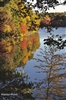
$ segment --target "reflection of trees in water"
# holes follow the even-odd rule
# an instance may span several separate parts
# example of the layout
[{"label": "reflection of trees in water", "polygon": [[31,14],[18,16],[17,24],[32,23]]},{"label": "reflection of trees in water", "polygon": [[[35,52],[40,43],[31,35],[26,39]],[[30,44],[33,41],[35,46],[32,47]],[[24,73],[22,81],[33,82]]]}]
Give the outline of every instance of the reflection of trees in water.
[{"label": "reflection of trees in water", "polygon": [[0,94],[3,93],[8,93],[6,94],[11,93],[16,93],[19,95],[15,96],[11,96],[11,95],[7,97],[8,96],[1,96],[0,99],[2,100],[7,99],[11,99],[18,100],[16,99],[23,100],[34,100],[34,99],[31,95],[31,93],[33,89],[33,84],[32,82],[28,82],[28,76],[24,73],[20,71],[17,71],[17,73],[15,72],[15,68],[19,67],[17,66],[22,66],[24,67],[27,62],[27,61],[32,59],[34,54],[32,53],[38,48],[40,44],[39,41],[39,37],[37,33],[33,34],[31,34],[33,35],[29,37],[25,37],[27,40],[28,45],[25,47],[26,48],[22,50],[21,46],[20,48],[20,42],[19,45],[15,45],[12,47],[14,47],[12,51],[10,52],[0,52]]},{"label": "reflection of trees in water", "polygon": [[[13,49],[7,52],[6,51],[6,46],[0,42],[0,48],[1,46],[0,50],[1,48],[0,53],[0,66],[3,66],[4,69],[8,69],[11,70],[20,65],[21,61],[24,65],[28,62],[27,61],[33,58],[33,52],[37,50],[39,48],[40,44],[39,37],[38,33],[33,34],[35,33],[32,34],[29,36],[24,37],[23,41],[20,43],[19,41],[18,45],[12,45],[10,41],[8,42],[11,44],[12,48]],[[26,43],[25,41],[26,39]],[[26,44],[27,42],[27,46]]]},{"label": "reflection of trees in water", "polygon": [[[8,70],[7,74],[9,75],[8,78],[6,77],[5,83],[2,83],[3,81],[0,82],[0,94],[1,96],[0,97],[1,100],[5,100],[7,99],[11,100],[9,99],[16,100],[18,99],[19,100],[35,100],[31,95],[32,90],[33,92],[33,83],[32,82],[28,82],[28,77],[29,79],[28,75],[24,74],[20,71],[13,72],[13,74],[11,71],[11,74]],[[5,94],[5,96],[3,95],[1,95],[1,94]]]},{"label": "reflection of trees in water", "polygon": [[[38,73],[42,73],[43,72],[45,76],[46,74],[46,78],[43,78],[43,80],[41,80],[38,82],[36,82],[36,93],[33,95],[37,98],[41,98],[41,100],[58,100],[62,99],[64,100],[64,97],[66,100],[66,90],[65,92],[66,86],[66,70],[65,72],[66,68],[65,69],[66,65],[66,55],[65,53],[61,53],[61,51],[59,48],[59,55],[57,51],[58,51],[58,45],[56,44],[55,43],[60,41],[63,39],[58,40],[55,42],[54,41],[54,40],[51,41],[53,42],[50,42],[50,39],[52,39],[54,38],[52,37],[51,37],[48,39],[45,40],[48,41],[49,45],[46,47],[45,45],[44,50],[40,49],[40,54],[37,56],[42,57],[42,59],[38,58],[40,59],[36,59],[39,63],[40,61],[40,66],[34,66],[41,69],[42,70]],[[62,46],[61,44],[61,48],[62,50]],[[45,44],[47,44],[46,41]],[[65,46],[64,44],[63,46]]]}]

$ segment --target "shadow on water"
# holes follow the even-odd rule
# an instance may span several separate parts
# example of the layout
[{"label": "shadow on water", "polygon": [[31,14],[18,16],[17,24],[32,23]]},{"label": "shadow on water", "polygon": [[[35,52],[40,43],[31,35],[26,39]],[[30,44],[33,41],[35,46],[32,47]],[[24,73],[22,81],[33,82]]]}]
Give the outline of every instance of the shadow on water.
[{"label": "shadow on water", "polygon": [[[66,51],[65,53],[66,45],[66,41],[62,36],[58,34],[58,35],[53,34],[53,28],[50,29],[50,26],[48,30],[48,27],[47,33],[51,33],[46,38],[42,37],[43,38],[42,42],[43,44],[43,48],[41,48],[39,39],[39,35],[37,34],[33,34],[27,38],[26,36],[23,40],[23,41],[20,42],[19,45],[13,45],[11,51],[5,53],[5,49],[6,51],[4,44],[3,45],[1,41],[0,44],[1,49],[2,47],[2,51],[0,48],[0,98],[2,100],[65,100],[66,98]],[[31,80],[29,80],[31,76],[29,76],[26,72],[25,74],[24,70],[18,70],[18,69],[21,65],[23,69],[29,60],[30,62],[31,60],[35,60],[36,62],[36,66],[34,63],[34,69],[38,68],[37,69],[37,72],[39,68],[39,70],[38,75],[42,74],[43,76],[38,81],[38,76],[34,82]],[[34,55],[34,54],[38,48],[39,49],[39,53],[37,55],[37,59]],[[39,65],[37,67],[37,61]],[[10,50],[9,48],[8,50]]]}]

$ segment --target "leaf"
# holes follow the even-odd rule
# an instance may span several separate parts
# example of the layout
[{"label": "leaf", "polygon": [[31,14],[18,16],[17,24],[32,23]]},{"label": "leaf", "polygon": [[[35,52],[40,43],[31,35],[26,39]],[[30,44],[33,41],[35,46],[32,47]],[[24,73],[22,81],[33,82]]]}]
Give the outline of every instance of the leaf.
[{"label": "leaf", "polygon": [[29,21],[30,21],[30,16],[26,16],[26,20]]},{"label": "leaf", "polygon": [[8,32],[8,33],[12,31],[11,27],[9,25],[5,24],[4,27],[4,32]]},{"label": "leaf", "polygon": [[24,39],[21,43],[21,47],[23,51],[27,46],[28,44],[27,43],[27,39]]},{"label": "leaf", "polygon": [[20,29],[22,33],[27,34],[27,28],[25,24],[21,23],[20,24]]},{"label": "leaf", "polygon": [[11,52],[12,48],[11,44],[9,42],[6,46],[6,48],[7,52]]}]

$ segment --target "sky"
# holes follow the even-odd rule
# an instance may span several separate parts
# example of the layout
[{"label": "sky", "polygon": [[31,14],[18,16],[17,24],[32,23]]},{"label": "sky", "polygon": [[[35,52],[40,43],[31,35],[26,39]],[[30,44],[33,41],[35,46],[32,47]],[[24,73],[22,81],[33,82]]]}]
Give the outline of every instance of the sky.
[{"label": "sky", "polygon": [[46,11],[50,13],[53,12],[61,12],[59,13],[64,12],[66,12],[66,5],[62,6],[64,5],[57,5],[59,6],[55,6],[55,9],[51,8],[48,8],[50,9]]},{"label": "sky", "polygon": [[[59,6],[55,6],[55,9],[51,8],[47,11],[50,12],[66,12],[66,5],[57,5]],[[66,0],[56,0],[60,3],[62,3]]]},{"label": "sky", "polygon": [[[52,7],[48,8],[50,9],[46,11],[50,13],[55,12],[53,13],[57,12],[61,12],[59,13],[64,12],[66,12],[66,5],[56,5],[54,10]],[[33,0],[27,0],[27,1],[32,3],[34,5],[36,2],[36,0],[32,1]],[[66,0],[56,0],[60,3],[62,3]],[[37,6],[35,9],[36,10],[38,10]],[[39,8],[39,12],[42,12],[40,10]],[[33,10],[34,10],[34,9],[33,8]]]}]

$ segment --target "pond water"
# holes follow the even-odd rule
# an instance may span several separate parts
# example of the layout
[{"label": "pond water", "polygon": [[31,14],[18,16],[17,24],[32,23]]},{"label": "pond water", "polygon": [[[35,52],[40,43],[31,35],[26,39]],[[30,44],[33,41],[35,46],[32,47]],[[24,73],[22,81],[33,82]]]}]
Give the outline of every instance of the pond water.
[{"label": "pond water", "polygon": [[[45,28],[39,29],[38,34],[33,35],[31,36],[25,37],[25,41],[20,43],[21,45],[22,51],[19,50],[21,50],[18,46],[16,51],[12,53],[12,57],[11,55],[8,55],[5,57],[9,56],[8,58],[10,62],[10,63],[6,60],[7,64],[6,62],[5,65],[1,63],[2,69],[1,67],[0,86],[0,93],[3,93],[3,91],[7,93],[17,93],[17,96],[19,93],[19,97],[18,95],[17,98],[22,98],[18,100],[66,100],[66,28],[52,28],[48,27],[50,28]],[[26,86],[31,89],[31,85],[33,89],[32,92],[32,96],[31,94],[28,98],[27,93],[27,92],[21,91],[23,90],[28,91],[26,90]],[[16,100],[18,99],[14,99],[12,97],[9,98],[12,98],[11,100]],[[13,73],[11,71],[15,68],[15,69]],[[5,77],[4,78],[2,73],[4,73]],[[20,75],[21,78],[16,78]],[[21,83],[18,84],[16,83],[16,81]],[[28,43],[28,48],[27,45],[27,41]],[[2,100],[6,100],[8,99],[4,99]],[[26,45],[27,49],[25,47]],[[15,75],[16,72],[16,77]],[[8,77],[9,74],[9,79]],[[27,77],[24,76],[26,75]],[[17,86],[20,85],[19,87]],[[24,85],[23,87],[21,86]],[[20,90],[21,92],[18,91]],[[13,56],[14,54],[14,58]],[[16,67],[14,66],[18,66]],[[3,70],[4,68],[4,72]],[[6,75],[5,73],[6,71]],[[17,74],[18,72],[18,76]],[[18,85],[14,85],[16,84]],[[25,90],[24,88],[25,86]],[[5,82],[2,82],[3,81]],[[29,85],[26,85],[27,84]],[[13,90],[14,89],[16,90]],[[29,91],[28,93],[29,94]],[[21,93],[23,94],[20,94]]]},{"label": "pond water", "polygon": [[[34,78],[41,79],[45,76],[42,75],[44,74],[42,73],[39,74],[35,72],[39,72],[40,69],[38,69],[34,66],[38,65],[39,67],[39,62],[35,61],[37,60],[32,59],[28,61],[27,62],[26,64],[23,69],[21,65],[18,69],[18,70],[22,70],[30,76],[32,78],[29,80],[33,81],[36,79]],[[48,32],[46,28],[42,28],[44,29],[39,29],[38,34],[39,32],[40,41],[40,45],[38,49],[34,52],[34,57],[32,58],[37,58],[38,60],[39,56],[36,56],[40,54],[40,49],[43,49],[44,51],[44,41],[43,40],[48,38],[49,35],[50,37],[50,32]],[[55,29],[54,27],[51,31],[51,33],[55,35],[56,36],[57,35],[61,36],[64,41],[66,38],[66,28],[61,28]],[[60,53],[61,54],[62,53],[66,53],[66,48],[64,45],[64,48],[60,50],[59,48],[56,52],[59,54]],[[42,54],[40,57],[41,60],[42,56]],[[46,46],[48,47],[47,44]],[[55,38],[56,40],[56,37]]]}]

